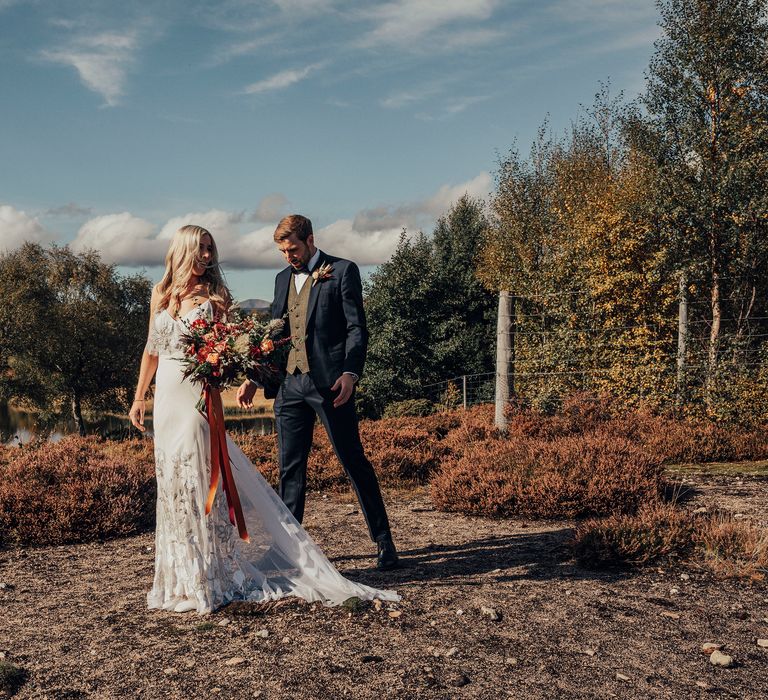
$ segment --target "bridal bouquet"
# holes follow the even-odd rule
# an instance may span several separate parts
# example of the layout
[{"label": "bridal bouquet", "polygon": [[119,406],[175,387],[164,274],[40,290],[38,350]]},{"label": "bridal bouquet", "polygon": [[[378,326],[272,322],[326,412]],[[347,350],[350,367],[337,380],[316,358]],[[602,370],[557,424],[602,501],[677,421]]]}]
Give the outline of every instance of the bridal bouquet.
[{"label": "bridal bouquet", "polygon": [[[180,360],[184,365],[183,377],[193,382],[202,384],[204,389],[225,390],[245,377],[264,384],[275,380],[279,372],[278,366],[282,355],[291,343],[291,338],[280,338],[284,330],[284,321],[280,319],[263,323],[236,311],[231,313],[232,319],[225,322],[218,318],[200,318],[185,324],[187,329],[180,339],[184,352]],[[202,411],[205,405],[204,394],[196,406]]]},{"label": "bridal bouquet", "polygon": [[234,384],[241,373],[241,352],[237,346],[237,340],[242,334],[239,322],[224,322],[215,318],[199,318],[190,323],[185,323],[187,330],[181,337],[180,341],[184,349],[184,356],[181,360],[184,365],[184,378],[211,388],[222,390]]}]

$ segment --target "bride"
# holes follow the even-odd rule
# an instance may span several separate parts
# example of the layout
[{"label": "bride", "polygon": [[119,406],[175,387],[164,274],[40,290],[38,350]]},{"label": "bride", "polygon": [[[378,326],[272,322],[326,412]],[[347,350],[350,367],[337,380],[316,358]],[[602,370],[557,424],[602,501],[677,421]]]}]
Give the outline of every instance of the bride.
[{"label": "bride", "polygon": [[165,275],[152,292],[148,340],[142,358],[136,394],[129,416],[133,425],[144,432],[145,395],[156,373],[153,418],[157,490],[154,582],[147,596],[148,607],[179,612],[194,610],[203,615],[234,600],[264,601],[293,596],[334,606],[349,598],[399,600],[395,591],[379,590],[343,578],[240,449],[227,436],[227,447],[250,541],[241,540],[230,521],[226,496],[220,483],[209,515],[204,514],[211,467],[208,421],[195,409],[201,387],[184,380],[179,343],[186,324],[205,315],[223,315],[232,300],[220,270],[215,242],[208,230],[188,224],[175,232],[167,254]]}]

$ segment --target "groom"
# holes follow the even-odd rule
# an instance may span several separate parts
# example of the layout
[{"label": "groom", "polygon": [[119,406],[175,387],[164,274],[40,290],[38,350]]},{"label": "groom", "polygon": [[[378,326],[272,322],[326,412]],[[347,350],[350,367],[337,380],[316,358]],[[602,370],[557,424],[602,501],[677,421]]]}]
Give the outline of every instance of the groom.
[{"label": "groom", "polygon": [[[305,503],[307,459],[311,445],[316,414],[322,422],[335,452],[355,489],[372,539],[378,544],[377,566],[382,570],[397,566],[398,560],[376,474],[366,456],[360,440],[354,402],[354,386],[363,372],[368,338],[359,270],[355,263],[328,255],[315,247],[311,221],[302,215],[288,215],[280,221],[274,234],[274,240],[289,265],[276,276],[274,299],[271,309],[272,318],[282,318],[287,314],[286,332],[294,338],[280,387],[265,387],[265,397],[274,399],[280,470],[280,496],[298,521],[302,521]],[[247,381],[239,388],[237,396],[240,407],[250,406],[257,385]]]}]

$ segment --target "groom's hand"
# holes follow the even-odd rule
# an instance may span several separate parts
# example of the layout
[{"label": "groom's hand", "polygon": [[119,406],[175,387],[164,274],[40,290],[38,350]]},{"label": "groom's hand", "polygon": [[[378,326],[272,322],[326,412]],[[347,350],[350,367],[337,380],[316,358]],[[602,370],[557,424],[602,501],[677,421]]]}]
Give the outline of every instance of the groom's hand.
[{"label": "groom's hand", "polygon": [[347,402],[351,396],[353,392],[355,381],[352,375],[345,373],[339,377],[331,388],[331,391],[340,391],[333,401],[333,405],[336,409]]},{"label": "groom's hand", "polygon": [[257,389],[257,385],[249,381],[245,381],[238,389],[236,398],[239,406],[242,408],[252,408],[252,401]]}]

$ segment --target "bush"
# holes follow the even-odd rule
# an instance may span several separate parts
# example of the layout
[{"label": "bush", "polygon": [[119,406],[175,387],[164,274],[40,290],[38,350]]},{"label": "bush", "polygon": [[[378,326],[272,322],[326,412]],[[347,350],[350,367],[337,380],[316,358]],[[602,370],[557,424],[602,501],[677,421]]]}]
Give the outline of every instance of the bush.
[{"label": "bush", "polygon": [[[153,527],[156,489],[153,463],[132,454],[135,445],[130,444],[117,448],[93,438],[70,437],[55,443],[47,443],[35,450],[19,450],[19,454],[4,467],[0,488],[0,536],[2,543],[37,544],[56,544],[88,541],[131,534]],[[136,448],[138,454],[146,448]]]},{"label": "bush", "polygon": [[671,503],[645,506],[634,515],[617,515],[585,522],[577,530],[572,542],[573,552],[582,563],[591,566],[640,566],[662,560],[681,559],[695,562],[718,577],[763,580],[768,572],[768,531],[744,521],[735,521],[731,516],[721,513],[697,517]]},{"label": "bush", "polygon": [[388,404],[384,411],[384,418],[411,417],[421,417],[431,415],[435,410],[435,405],[430,401],[426,399],[413,399]]},{"label": "bush", "polygon": [[768,530],[756,528],[748,522],[733,520],[729,515],[716,514],[708,519],[707,526],[697,529],[694,536],[694,542],[707,568],[717,575],[726,578],[739,578],[755,580],[763,580],[768,572]]},{"label": "bush", "polygon": [[660,463],[627,440],[603,435],[587,435],[579,437],[566,437],[551,441],[524,439],[514,441],[494,440],[479,442],[457,459],[445,460],[430,485],[432,500],[438,508],[451,511],[509,517],[568,518],[599,514],[635,512],[643,503],[656,501],[661,497],[665,484]]},{"label": "bush", "polygon": [[619,566],[638,566],[652,563],[661,559],[679,558],[687,554],[692,547],[693,523],[688,515],[670,503],[656,503],[642,507],[635,515],[616,514],[603,519],[591,520],[581,525],[577,530],[572,543],[575,555],[582,563],[592,566],[610,565]]}]

